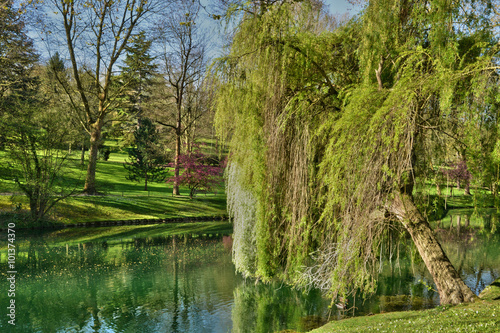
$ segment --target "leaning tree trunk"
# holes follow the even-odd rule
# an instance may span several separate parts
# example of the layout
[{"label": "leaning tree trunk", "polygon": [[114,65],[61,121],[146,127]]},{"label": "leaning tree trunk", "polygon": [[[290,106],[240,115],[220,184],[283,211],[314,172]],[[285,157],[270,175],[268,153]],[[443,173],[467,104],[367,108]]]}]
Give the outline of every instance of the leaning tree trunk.
[{"label": "leaning tree trunk", "polygon": [[394,199],[388,209],[390,213],[396,216],[408,231],[431,275],[437,287],[441,304],[456,304],[474,301],[478,297],[464,283],[444,252],[441,246],[435,237],[430,226],[418,210],[409,195],[400,192],[394,194]]}]

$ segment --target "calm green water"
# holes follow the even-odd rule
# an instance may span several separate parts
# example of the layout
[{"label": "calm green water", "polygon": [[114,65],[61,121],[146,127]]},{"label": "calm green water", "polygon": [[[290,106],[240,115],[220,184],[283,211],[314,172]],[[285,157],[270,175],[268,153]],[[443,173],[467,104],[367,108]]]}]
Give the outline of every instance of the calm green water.
[{"label": "calm green water", "polygon": [[[280,285],[257,285],[252,281],[244,281],[234,270],[231,258],[229,237],[220,235],[198,236],[185,235],[173,237],[157,237],[114,244],[102,243],[92,243],[63,246],[54,246],[42,240],[26,242],[17,239],[19,246],[16,258],[16,307],[15,328],[7,323],[6,310],[8,304],[6,276],[2,274],[0,332],[232,332],[273,332],[289,327],[299,330],[308,330],[312,316],[326,316],[328,302],[317,292],[305,294]],[[7,259],[3,250],[2,255],[2,273],[7,272],[6,263]]]},{"label": "calm green water", "polygon": [[[279,284],[257,284],[236,274],[231,259],[231,239],[227,236],[214,234],[201,236],[186,235],[165,237],[161,236],[120,241],[54,245],[55,235],[29,240],[17,239],[15,304],[16,308],[15,327],[8,324],[9,286],[6,248],[1,250],[0,313],[0,332],[253,332],[277,332],[288,329],[304,332],[320,325],[326,321],[350,315],[358,315],[386,311],[427,308],[437,305],[439,301],[424,266],[410,247],[393,248],[391,260],[382,262],[378,268],[381,273],[381,284],[375,296],[363,303],[357,299],[349,299],[349,311],[328,310],[329,301],[322,298],[318,291],[300,292]],[[468,284],[477,293],[500,275],[500,243],[497,236],[486,234],[482,236],[447,231],[441,235],[445,250]]]}]

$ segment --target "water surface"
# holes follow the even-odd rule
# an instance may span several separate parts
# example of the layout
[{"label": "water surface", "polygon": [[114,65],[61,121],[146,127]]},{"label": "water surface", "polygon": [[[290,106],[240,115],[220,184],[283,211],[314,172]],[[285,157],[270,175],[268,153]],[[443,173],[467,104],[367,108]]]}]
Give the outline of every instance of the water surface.
[{"label": "water surface", "polygon": [[[438,305],[439,299],[428,273],[412,246],[395,245],[387,252],[393,255],[380,262],[376,269],[381,273],[380,284],[375,296],[365,301],[351,297],[344,310],[329,308],[330,302],[316,290],[306,292],[294,290],[280,283],[263,284],[244,279],[235,272],[231,259],[231,239],[228,235],[216,234],[164,236],[160,233],[150,237],[115,239],[98,238],[92,242],[68,243],[57,241],[59,235],[51,234],[45,237],[16,238],[16,327],[7,324],[6,310],[0,311],[0,332],[166,332],[277,332],[287,329],[305,332],[331,320],[348,316],[399,310],[422,309]],[[486,232],[473,234],[463,228],[460,232],[445,230],[439,233],[444,249],[468,285],[477,293],[500,275],[500,243],[497,235]],[[6,248],[1,249],[0,307],[5,310],[8,305],[7,260]],[[87,230],[88,234],[99,233],[99,228]]]}]

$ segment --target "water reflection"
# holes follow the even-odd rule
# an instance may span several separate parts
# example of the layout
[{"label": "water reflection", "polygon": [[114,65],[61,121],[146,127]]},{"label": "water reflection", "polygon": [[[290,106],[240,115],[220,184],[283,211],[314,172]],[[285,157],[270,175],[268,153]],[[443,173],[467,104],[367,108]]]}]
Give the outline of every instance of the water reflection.
[{"label": "water reflection", "polygon": [[[322,318],[329,304],[317,294],[307,295],[285,286],[259,285],[244,280],[235,273],[231,258],[231,238],[223,235],[201,236],[182,235],[184,236],[144,238],[117,244],[104,242],[54,246],[44,240],[20,242],[17,255],[18,291],[16,295],[17,313],[15,331],[24,332],[247,332],[272,332],[270,328],[283,329],[291,327],[300,329],[300,318],[315,315]],[[0,319],[0,332],[10,329],[4,317]],[[6,308],[8,300],[2,298],[0,307]],[[3,276],[0,285],[3,291],[7,281]],[[2,263],[6,263],[6,259],[2,254]]]},{"label": "water reflection", "polygon": [[[346,310],[329,310],[329,301],[322,298],[318,291],[305,292],[294,290],[283,284],[257,284],[236,274],[231,259],[231,236],[213,234],[150,237],[115,243],[105,241],[58,246],[54,246],[45,238],[18,242],[16,262],[17,273],[16,312],[16,326],[14,331],[7,323],[5,316],[0,317],[0,331],[38,332],[277,332],[288,329],[304,332],[319,326],[330,320],[348,316],[400,310],[429,308],[438,304],[439,299],[425,266],[412,246],[401,245],[390,260],[382,261],[378,268],[381,272],[380,283],[375,296],[364,301],[354,298],[346,299]],[[477,293],[500,275],[500,244],[498,235],[490,232],[496,221],[492,218],[487,233],[473,232],[462,224],[460,232],[456,232],[456,224],[451,228],[441,226],[437,231],[445,251],[468,285]],[[7,283],[4,268],[0,284],[1,290],[6,290]],[[4,267],[7,261],[6,250],[1,250],[1,261]],[[0,307],[5,309],[8,301],[2,293]]]},{"label": "water reflection", "polygon": [[297,290],[293,290],[277,283],[265,284],[260,283],[256,285],[255,283],[248,281],[236,287],[234,291],[234,307],[232,312],[233,328],[233,332],[237,333],[246,332],[276,332],[287,329],[292,329],[301,332],[305,332],[318,327],[325,323],[329,312],[328,307],[329,303],[326,299],[322,298],[320,293],[316,290],[306,293]]},{"label": "water reflection", "polygon": [[[22,332],[52,332],[61,331],[96,332],[155,332],[160,331],[187,332],[186,326],[195,332],[202,328],[207,320],[230,328],[230,302],[232,295],[234,273],[228,252],[219,244],[222,237],[185,237],[137,239],[132,242],[116,245],[104,243],[89,243],[54,248],[43,242],[28,242],[18,249],[17,260],[18,281],[16,330]],[[1,325],[4,330],[7,324],[2,317]],[[213,324],[213,331],[224,331],[217,329],[217,324]],[[1,307],[7,304],[3,298]]]}]

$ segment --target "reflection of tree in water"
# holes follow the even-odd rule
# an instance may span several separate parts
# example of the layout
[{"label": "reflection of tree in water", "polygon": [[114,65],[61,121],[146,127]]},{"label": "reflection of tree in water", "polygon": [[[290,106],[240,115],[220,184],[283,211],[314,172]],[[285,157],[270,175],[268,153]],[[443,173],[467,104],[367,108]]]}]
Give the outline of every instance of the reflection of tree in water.
[{"label": "reflection of tree in water", "polygon": [[230,303],[235,280],[234,269],[231,263],[230,255],[226,252],[221,244],[222,237],[173,237],[170,248],[164,251],[169,251],[172,259],[171,267],[166,273],[165,282],[169,287],[168,301],[166,309],[171,316],[164,322],[168,323],[167,332],[196,332],[206,330],[214,323],[206,323],[211,313],[217,312],[221,302]]},{"label": "reflection of tree in water", "polygon": [[[178,322],[187,322],[184,306],[193,308],[189,302],[197,302],[194,284],[197,277],[185,278],[186,272],[194,268],[215,267],[225,260],[230,265],[230,257],[221,245],[222,235],[211,237],[207,236],[136,240],[128,244],[110,245],[106,243],[90,243],[59,246],[53,246],[42,240],[27,242],[19,242],[16,265],[21,288],[16,296],[17,302],[30,311],[19,311],[18,317],[21,331],[25,332],[38,331],[54,332],[63,328],[71,328],[75,330],[96,331],[112,326],[114,330],[143,331],[144,326],[147,331],[154,332],[164,319],[160,314],[170,307],[167,303],[173,298],[172,281],[176,280],[178,288],[176,294],[179,300],[178,311],[180,315]],[[217,289],[217,286],[206,286],[205,290]],[[170,278],[174,267],[175,279]],[[175,248],[172,243],[175,238],[176,242]]]},{"label": "reflection of tree in water", "polygon": [[482,215],[483,228],[476,229],[466,228],[463,225],[459,232],[440,229],[438,233],[443,249],[466,283],[477,295],[489,284],[500,276],[500,258],[497,253],[500,253],[500,236],[494,227],[498,220],[498,216],[494,215]]},{"label": "reflection of tree in water", "polygon": [[323,325],[328,317],[328,309],[329,301],[323,298],[318,290],[313,290],[308,293],[301,291],[292,289],[287,286],[275,283],[267,284],[258,283],[256,284],[249,280],[240,284],[234,291],[234,306],[232,311],[233,329],[233,333],[250,332],[273,332],[288,329],[292,329],[300,331],[307,331]]},{"label": "reflection of tree in water", "polygon": [[347,316],[357,316],[383,312],[425,309],[432,307],[438,304],[438,296],[431,278],[414,244],[407,237],[406,233],[399,234],[398,231],[387,235],[387,240],[381,245],[381,249],[379,253],[379,259],[377,276],[378,282],[376,291],[374,295],[366,299],[355,297],[349,297],[346,307],[347,311],[341,314]]},{"label": "reflection of tree in water", "polygon": [[[200,290],[200,275],[204,275],[200,268],[208,269],[212,266],[217,267],[218,263],[216,259],[223,253],[223,248],[220,244],[221,237],[194,237],[182,236],[164,237],[160,239],[137,239],[129,245],[124,246],[122,255],[128,258],[126,262],[141,265],[139,269],[129,269],[123,272],[121,279],[113,280],[114,286],[107,296],[113,301],[104,305],[103,313],[109,322],[113,322],[114,326],[130,330],[131,323],[137,325],[139,331],[154,332],[159,330],[170,332],[185,332],[193,321],[191,317],[196,316],[196,310],[204,307],[200,303],[205,295],[205,290]],[[215,288],[211,285],[204,288],[209,291]],[[144,270],[155,272],[152,274],[144,274]],[[226,255],[226,260],[230,261],[230,257]]]},{"label": "reflection of tree in water", "polygon": [[72,327],[81,329],[90,322],[99,330],[100,324],[98,318],[97,295],[96,288],[92,289],[94,275],[96,271],[95,266],[102,266],[105,262],[101,244],[95,245],[82,244],[71,246],[55,247],[40,239],[36,239],[29,241],[19,242],[17,250],[16,266],[19,289],[16,294],[16,302],[24,309],[17,314],[18,331],[29,332],[33,331],[54,332],[61,327]]},{"label": "reflection of tree in water", "polygon": [[81,311],[82,316],[80,318],[79,325],[80,329],[83,329],[87,321],[91,327],[94,332],[98,332],[101,327],[101,321],[100,323],[99,313],[97,293],[97,286],[99,281],[95,278],[94,274],[89,274],[85,277],[86,283],[86,289],[88,293],[88,298],[84,299],[83,308],[84,306],[86,311]]}]

